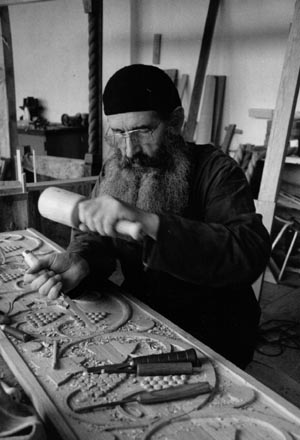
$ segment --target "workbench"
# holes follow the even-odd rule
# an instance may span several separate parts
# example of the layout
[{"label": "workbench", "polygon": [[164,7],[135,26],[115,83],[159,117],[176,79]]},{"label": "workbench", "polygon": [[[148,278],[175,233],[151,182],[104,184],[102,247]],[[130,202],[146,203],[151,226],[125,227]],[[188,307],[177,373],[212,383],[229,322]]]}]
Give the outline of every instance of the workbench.
[{"label": "workbench", "polygon": [[[37,256],[48,254],[63,249],[33,229],[0,234],[0,309],[3,313],[10,309],[11,326],[34,337],[26,343],[0,330],[0,348],[1,354],[14,374],[49,431],[54,430],[62,439],[73,440],[117,439],[122,440],[170,439],[175,440],[213,439],[217,440],[252,439],[280,440],[299,439],[300,427],[300,410],[241,370],[153,310],[111,283],[93,291],[85,291],[74,301],[84,315],[84,320],[74,313],[62,297],[52,301],[41,297],[23,283],[23,274],[27,267],[22,255],[27,249]],[[140,356],[179,352],[192,349],[197,352],[198,363],[189,374],[139,375],[134,372],[101,373],[87,371],[93,367],[122,363]],[[125,403],[109,407],[95,409],[96,405],[135,396],[140,392],[167,389],[208,382],[210,388],[203,394],[178,400],[175,396],[171,401],[153,404]]]}]

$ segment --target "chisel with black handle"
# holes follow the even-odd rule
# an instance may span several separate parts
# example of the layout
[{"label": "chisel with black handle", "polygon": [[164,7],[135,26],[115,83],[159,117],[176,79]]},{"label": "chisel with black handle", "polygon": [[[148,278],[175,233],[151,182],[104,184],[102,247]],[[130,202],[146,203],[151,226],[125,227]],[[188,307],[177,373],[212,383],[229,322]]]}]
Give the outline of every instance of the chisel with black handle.
[{"label": "chisel with black handle", "polygon": [[[117,364],[97,366],[93,367],[88,367],[86,371],[93,373],[133,373],[137,372],[137,366],[144,364],[151,364],[154,369],[154,364],[166,364],[170,363],[174,364],[185,363],[191,363],[192,366],[199,366],[200,362],[198,358],[195,349],[191,348],[186,350],[176,352],[139,356],[130,359],[130,361]],[[182,374],[180,373],[172,373],[175,374]]]}]

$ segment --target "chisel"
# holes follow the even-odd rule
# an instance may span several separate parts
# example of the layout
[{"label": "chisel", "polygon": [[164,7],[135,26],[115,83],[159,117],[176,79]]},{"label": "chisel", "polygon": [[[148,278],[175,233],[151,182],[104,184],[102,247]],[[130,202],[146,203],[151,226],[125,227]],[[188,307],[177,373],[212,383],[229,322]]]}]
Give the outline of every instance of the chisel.
[{"label": "chisel", "polygon": [[172,401],[192,398],[202,394],[206,394],[211,392],[211,385],[207,382],[198,382],[200,383],[186,384],[173,387],[165,389],[148,392],[149,391],[143,391],[120,400],[92,405],[87,406],[79,408],[72,408],[77,413],[86,413],[97,410],[103,408],[107,408],[132,402],[137,402],[144,405],[150,404],[163,403]]},{"label": "chisel", "polygon": [[[79,308],[70,297],[66,295],[61,291],[60,294],[61,296],[67,304],[74,314],[76,314],[87,326],[89,328],[94,331],[94,327],[93,325],[87,317],[85,313],[80,309]],[[22,253],[24,260],[29,267],[32,267],[32,265],[38,263],[38,259],[31,251],[27,250]]]},{"label": "chisel", "polygon": [[21,341],[26,342],[27,342],[33,339],[33,336],[19,329],[6,325],[0,325],[0,329],[5,333],[10,335]]},{"label": "chisel", "polygon": [[[110,374],[117,373],[133,373],[137,372],[137,366],[139,366],[140,371],[142,371],[141,364],[150,364],[154,370],[156,364],[162,364],[167,365],[168,363],[172,364],[187,363],[191,363],[192,366],[201,366],[200,361],[197,357],[196,349],[190,348],[192,349],[182,350],[183,351],[165,353],[149,355],[138,356],[130,359],[130,361],[117,364],[112,364],[92,367],[88,367],[87,370],[90,373],[106,373]],[[148,367],[144,367],[145,372]],[[178,373],[172,373],[175,374],[180,374]]]}]

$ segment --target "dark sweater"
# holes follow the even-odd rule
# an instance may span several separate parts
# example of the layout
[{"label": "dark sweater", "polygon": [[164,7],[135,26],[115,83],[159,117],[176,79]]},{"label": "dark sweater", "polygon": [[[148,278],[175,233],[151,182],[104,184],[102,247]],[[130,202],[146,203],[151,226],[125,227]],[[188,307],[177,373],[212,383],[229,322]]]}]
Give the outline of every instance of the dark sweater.
[{"label": "dark sweater", "polygon": [[[197,338],[233,362],[243,368],[251,361],[255,344],[260,311],[251,286],[265,268],[270,254],[270,240],[260,215],[256,213],[250,189],[243,172],[233,159],[210,145],[192,147],[193,167],[189,205],[183,217],[166,213],[160,216],[160,223],[156,242],[147,236],[142,243],[105,237],[92,233],[74,232],[68,251],[78,253],[88,261],[92,275],[97,284],[111,275],[115,268],[116,258],[120,261],[125,280],[123,287],[132,294]],[[97,197],[101,176],[92,193],[92,197]]]}]

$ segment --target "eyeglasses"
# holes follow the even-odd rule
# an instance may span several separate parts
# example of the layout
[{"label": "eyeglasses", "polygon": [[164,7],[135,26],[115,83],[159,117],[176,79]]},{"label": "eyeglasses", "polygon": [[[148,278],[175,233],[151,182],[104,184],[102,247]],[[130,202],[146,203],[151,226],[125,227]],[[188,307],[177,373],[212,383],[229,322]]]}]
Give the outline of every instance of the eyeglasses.
[{"label": "eyeglasses", "polygon": [[131,142],[135,145],[139,145],[143,146],[154,141],[154,136],[153,136],[155,132],[158,128],[160,126],[161,122],[154,128],[146,128],[130,130],[122,132],[117,132],[115,133],[109,128],[104,138],[107,143],[112,147],[117,147],[119,148],[126,144],[126,139],[130,139]]}]

